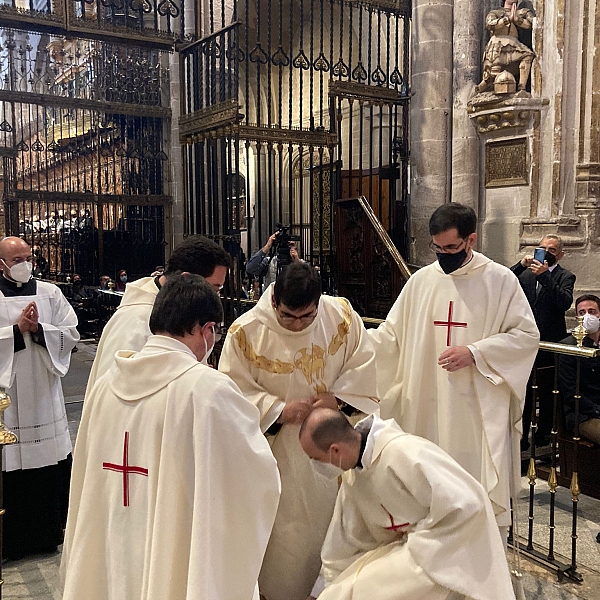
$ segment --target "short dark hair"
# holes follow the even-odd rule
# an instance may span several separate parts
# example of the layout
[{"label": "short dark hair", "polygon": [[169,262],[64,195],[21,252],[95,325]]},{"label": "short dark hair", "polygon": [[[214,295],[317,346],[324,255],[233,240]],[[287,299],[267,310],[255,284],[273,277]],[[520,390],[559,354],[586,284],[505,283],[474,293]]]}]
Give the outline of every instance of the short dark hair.
[{"label": "short dark hair", "polygon": [[222,323],[223,319],[223,310],[221,301],[218,295],[212,287],[202,276],[192,274],[170,276],[160,290],[156,298],[150,318],[150,329],[153,334],[165,333],[181,337],[192,331],[193,327],[197,324],[201,326],[208,322]]},{"label": "short dark hair", "polygon": [[207,277],[211,276],[217,266],[223,266],[229,268],[231,264],[231,259],[229,254],[220,246],[214,242],[203,236],[190,236],[175,248],[168,261],[165,271],[168,274],[179,271],[183,271]]},{"label": "short dark hair", "polygon": [[578,305],[582,302],[586,301],[590,301],[595,302],[597,306],[599,311],[600,311],[600,299],[598,296],[591,294],[585,294],[578,297],[575,302],[575,311],[577,314]]},{"label": "short dark hair", "polygon": [[[327,411],[329,414],[325,417],[318,420],[311,432],[311,440],[318,449],[324,452],[328,451],[332,444],[343,442],[351,442],[355,439],[353,435],[355,431],[345,414],[339,411]],[[310,415],[302,424],[299,435],[301,436],[311,420]]]},{"label": "short dark hair", "polygon": [[454,228],[457,229],[459,237],[465,239],[470,235],[476,231],[477,220],[473,208],[456,203],[449,204],[445,204],[437,208],[431,216],[429,222],[429,235],[434,236]]},{"label": "short dark hair", "polygon": [[312,266],[307,263],[293,263],[285,267],[278,276],[274,288],[274,299],[277,306],[282,302],[291,309],[295,310],[307,307],[313,303],[318,306],[321,294],[321,280],[319,274]]}]

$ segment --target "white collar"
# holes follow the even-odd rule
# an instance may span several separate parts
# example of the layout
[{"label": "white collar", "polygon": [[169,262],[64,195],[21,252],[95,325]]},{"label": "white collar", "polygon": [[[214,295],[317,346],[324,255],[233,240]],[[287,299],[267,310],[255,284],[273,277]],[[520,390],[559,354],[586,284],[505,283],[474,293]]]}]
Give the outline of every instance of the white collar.
[{"label": "white collar", "polygon": [[361,461],[362,467],[364,469],[370,467],[372,463],[375,444],[381,432],[386,426],[386,422],[376,415],[373,414],[358,422],[355,428],[359,430],[364,427],[368,427],[370,422],[370,429],[367,437],[367,441],[363,453]]}]

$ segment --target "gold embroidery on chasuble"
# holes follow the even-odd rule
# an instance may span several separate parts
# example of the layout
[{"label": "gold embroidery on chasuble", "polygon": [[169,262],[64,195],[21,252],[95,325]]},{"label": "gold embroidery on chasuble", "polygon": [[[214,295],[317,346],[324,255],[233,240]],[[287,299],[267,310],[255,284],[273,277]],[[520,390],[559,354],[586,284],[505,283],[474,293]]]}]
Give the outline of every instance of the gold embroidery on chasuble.
[{"label": "gold embroidery on chasuble", "polygon": [[316,394],[327,393],[327,386],[323,383],[327,361],[327,356],[334,356],[347,341],[352,320],[352,311],[349,303],[346,299],[337,298],[342,307],[343,319],[337,326],[336,331],[329,344],[327,352],[317,344],[312,344],[310,348],[306,347],[299,349],[295,354],[293,363],[276,359],[272,360],[262,355],[258,355],[249,341],[243,328],[240,324],[233,324],[229,329],[229,333],[234,336],[241,351],[246,359],[257,368],[275,374],[290,374],[297,370],[301,371],[309,385],[314,387]]}]

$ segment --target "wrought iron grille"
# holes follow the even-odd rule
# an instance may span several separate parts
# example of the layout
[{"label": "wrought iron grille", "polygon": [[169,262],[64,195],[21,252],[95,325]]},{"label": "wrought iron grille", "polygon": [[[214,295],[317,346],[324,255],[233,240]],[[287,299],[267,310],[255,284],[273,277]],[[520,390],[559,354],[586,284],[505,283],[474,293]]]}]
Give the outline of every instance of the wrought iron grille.
[{"label": "wrought iron grille", "polygon": [[163,50],[121,42],[64,37],[45,32],[32,32],[3,28],[0,33],[0,150],[4,153],[2,177],[7,232],[24,237],[42,255],[43,277],[64,279],[77,271],[88,285],[97,283],[100,275],[114,276],[123,267],[132,275],[146,274],[164,262],[164,248],[166,243],[165,220],[170,200],[165,184],[169,159],[166,133],[171,113],[169,105],[169,54]]},{"label": "wrought iron grille", "polygon": [[[408,131],[409,5],[408,1],[299,0],[233,1],[209,0],[202,38],[182,48],[182,73],[183,115],[180,120],[180,137],[184,145],[188,232],[235,236],[242,250],[249,254],[263,245],[278,223],[290,224],[292,234],[299,236],[302,256],[320,266],[326,287],[335,292],[335,253],[333,201],[338,198],[365,195],[399,248],[406,250]],[[245,194],[232,194],[227,182],[232,175],[245,181]]]}]

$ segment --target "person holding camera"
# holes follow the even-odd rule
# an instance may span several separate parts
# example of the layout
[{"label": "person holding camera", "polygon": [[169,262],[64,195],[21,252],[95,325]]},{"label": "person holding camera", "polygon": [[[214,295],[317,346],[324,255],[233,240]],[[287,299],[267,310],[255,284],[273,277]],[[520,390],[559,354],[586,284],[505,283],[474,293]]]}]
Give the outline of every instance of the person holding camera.
[{"label": "person holding camera", "polygon": [[[263,278],[264,288],[265,289],[276,280],[278,271],[278,261],[277,254],[274,250],[273,245],[277,248],[277,243],[282,231],[280,228],[270,236],[264,246],[255,253],[248,261],[246,265],[246,273],[250,276],[258,278]],[[291,263],[303,262],[300,258],[294,241],[288,241]]]},{"label": "person holding camera", "polygon": [[[571,306],[573,299],[573,293],[576,276],[558,264],[564,256],[561,237],[550,233],[542,239],[533,256],[527,255],[511,267],[511,271],[517,276],[533,312],[536,323],[540,333],[540,341],[559,342],[567,336],[565,313]],[[551,396],[542,392],[540,399],[538,426],[535,442],[538,447],[546,445],[552,426],[552,413]],[[535,365],[539,370],[537,383],[541,390],[552,390],[553,378],[552,367],[555,358],[546,352],[538,353]],[[523,435],[521,445],[523,451],[528,449],[530,445],[528,440],[530,427],[533,397],[531,376],[527,386],[523,416]],[[547,401],[541,398],[546,395]]]}]

